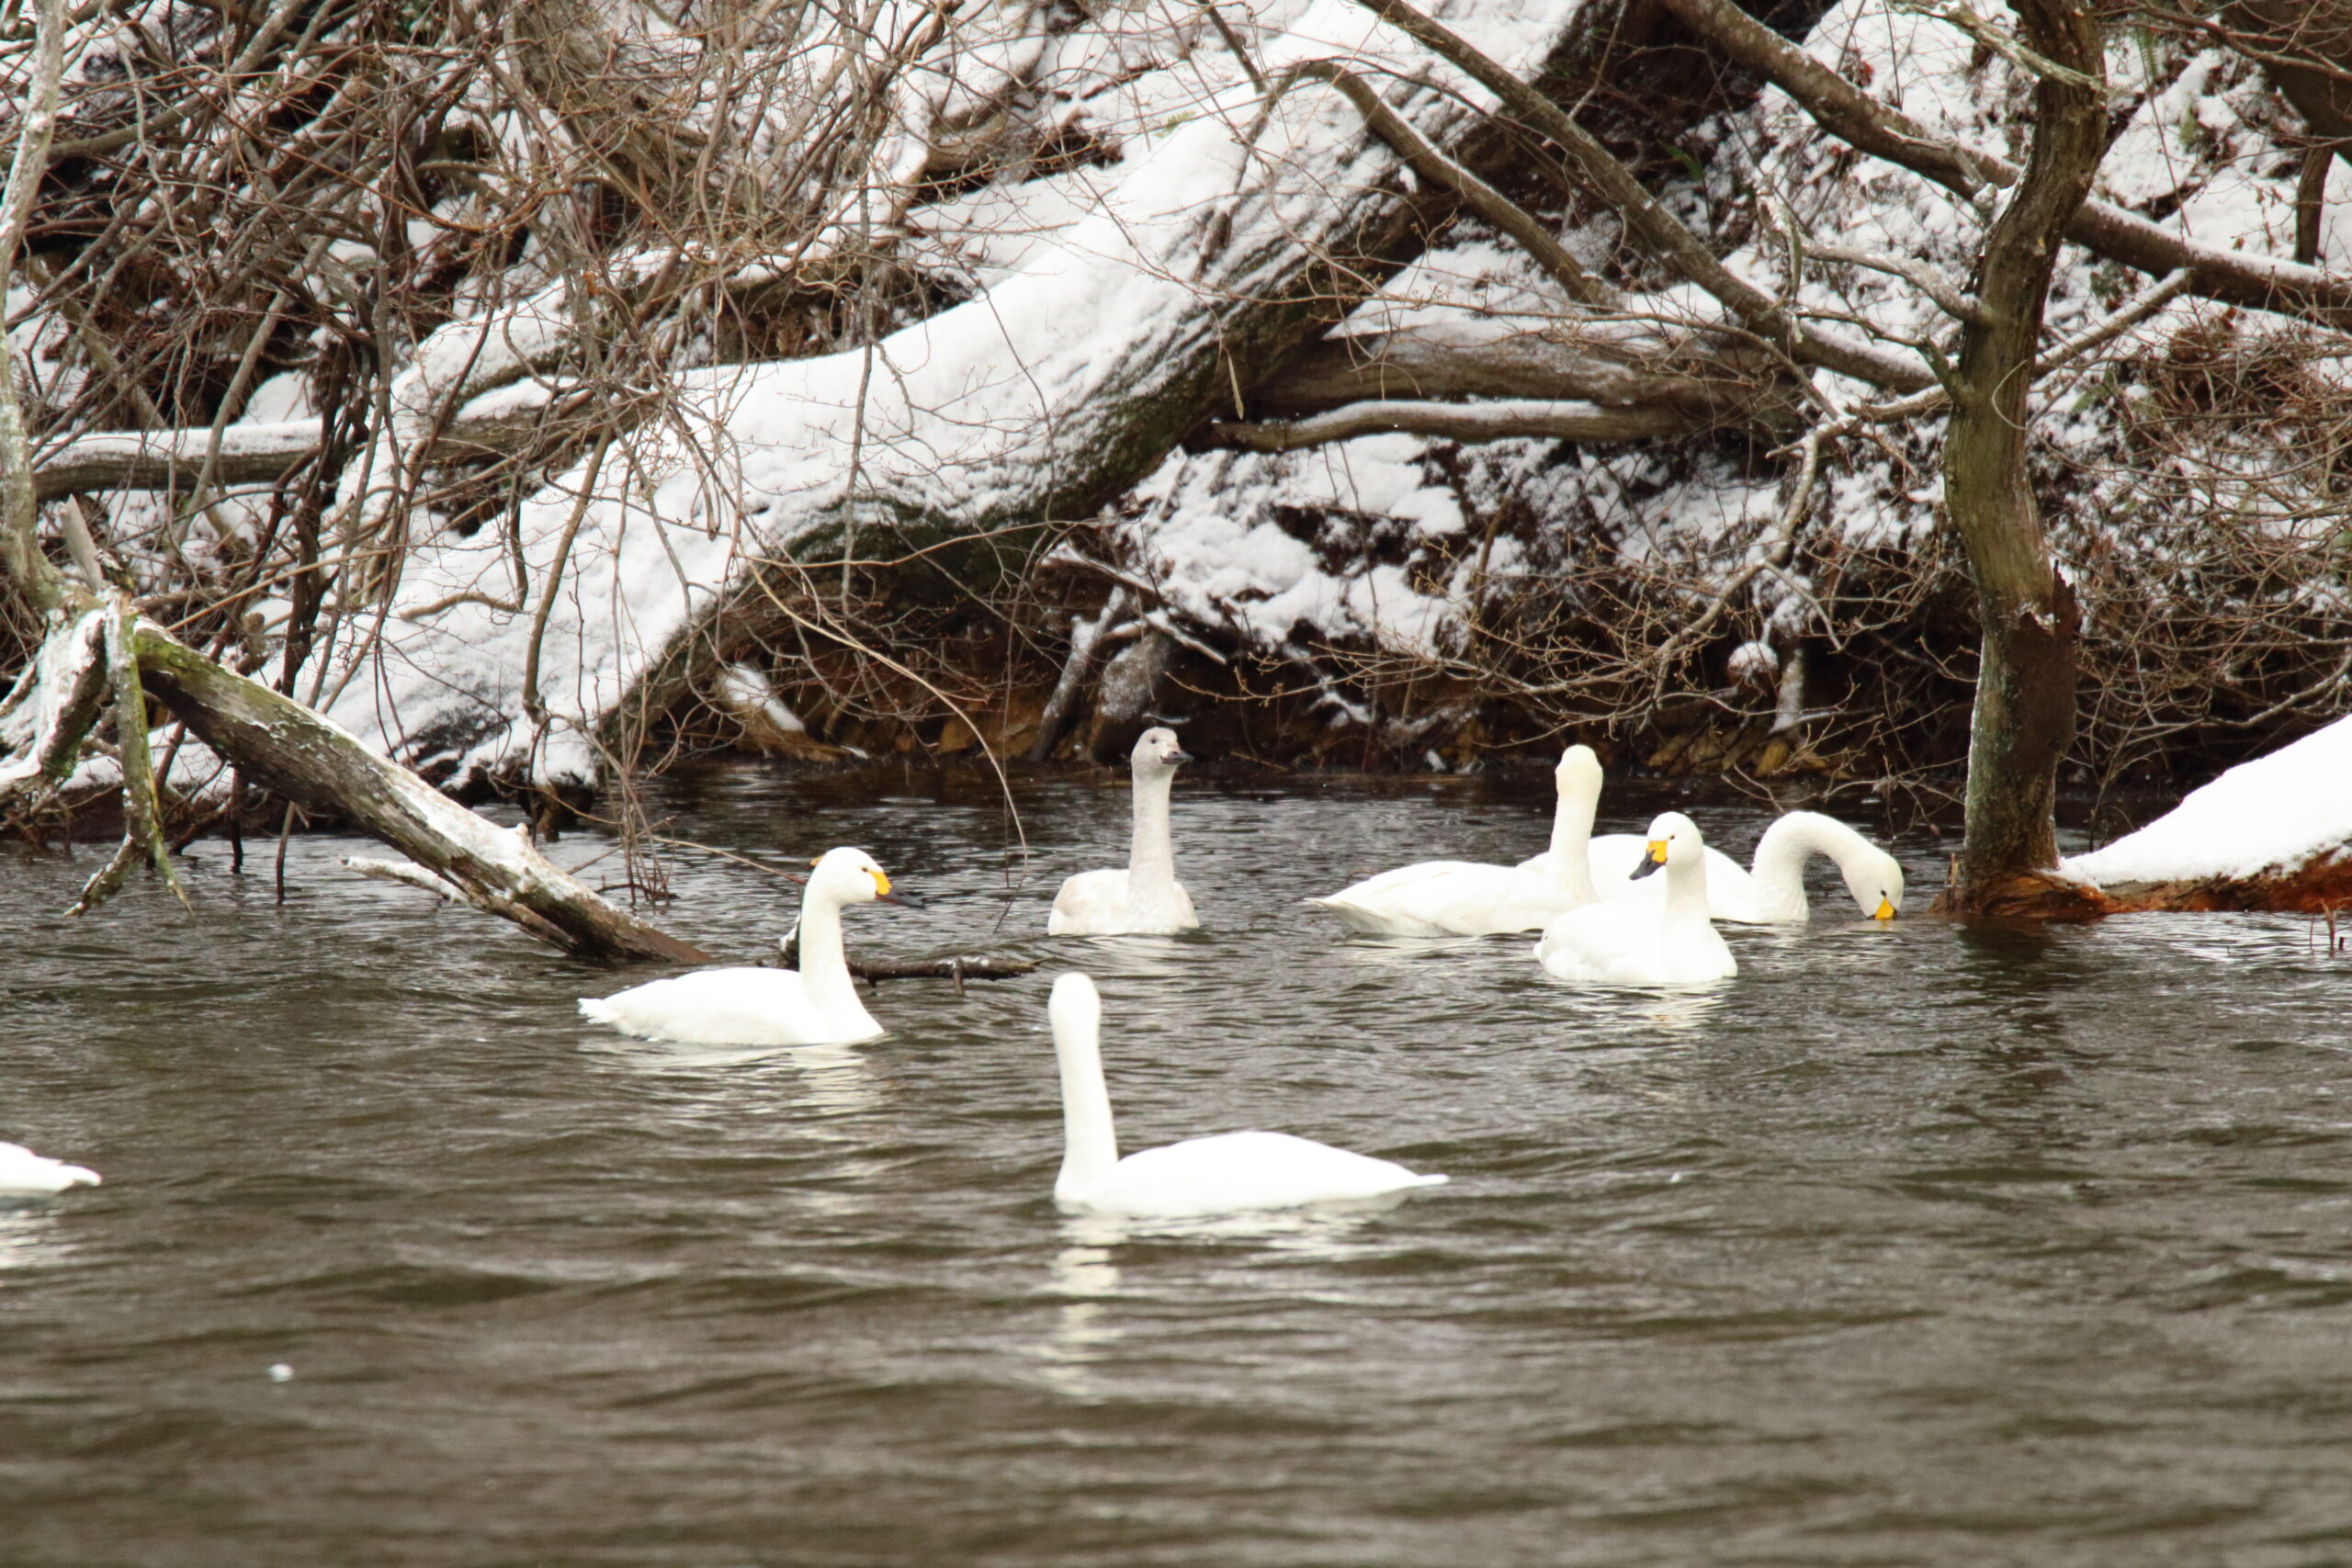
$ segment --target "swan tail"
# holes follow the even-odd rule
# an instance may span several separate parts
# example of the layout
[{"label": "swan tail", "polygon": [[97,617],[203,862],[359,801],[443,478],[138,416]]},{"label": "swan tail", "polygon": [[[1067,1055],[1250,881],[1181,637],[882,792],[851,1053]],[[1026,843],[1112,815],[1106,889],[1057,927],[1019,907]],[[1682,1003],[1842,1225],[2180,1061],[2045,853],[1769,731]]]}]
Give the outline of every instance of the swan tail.
[{"label": "swan tail", "polygon": [[594,1022],[617,1025],[621,1021],[618,1010],[613,1007],[607,998],[582,998],[578,1000],[578,1010],[582,1017]]}]

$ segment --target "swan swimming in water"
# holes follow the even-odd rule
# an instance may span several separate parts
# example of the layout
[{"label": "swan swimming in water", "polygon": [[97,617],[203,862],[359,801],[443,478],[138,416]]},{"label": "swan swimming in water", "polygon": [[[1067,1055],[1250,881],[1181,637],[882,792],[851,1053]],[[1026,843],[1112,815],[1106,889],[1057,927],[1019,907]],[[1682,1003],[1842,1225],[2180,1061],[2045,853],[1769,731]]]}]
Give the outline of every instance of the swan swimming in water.
[{"label": "swan swimming in water", "polygon": [[1702,983],[1735,976],[1738,969],[1728,947],[1710,921],[1707,883],[1711,869],[1701,832],[1686,815],[1669,812],[1654,820],[1647,834],[1647,854],[1662,870],[1666,885],[1662,900],[1615,898],[1566,913],[1547,926],[1532,952],[1544,969],[1556,977],[1580,983],[1647,986]]},{"label": "swan swimming in water", "polygon": [[42,1195],[61,1192],[77,1185],[100,1185],[103,1179],[94,1170],[37,1155],[26,1146],[11,1143],[0,1143],[0,1195]]},{"label": "swan swimming in water", "polygon": [[1197,928],[1199,923],[1188,893],[1174,876],[1169,802],[1176,768],[1190,761],[1171,729],[1156,728],[1144,731],[1131,752],[1134,821],[1129,866],[1080,873],[1067,878],[1057,894],[1048,919],[1048,935],[1167,934]]},{"label": "swan swimming in water", "polygon": [[1539,929],[1564,912],[1594,902],[1598,896],[1586,852],[1602,783],[1601,765],[1589,746],[1569,746],[1555,767],[1556,807],[1550,849],[1515,867],[1452,861],[1423,862],[1380,874],[1328,897],[1306,901],[1331,910],[1351,930],[1367,934],[1418,937],[1497,934]]},{"label": "swan swimming in water", "polygon": [[699,970],[637,987],[607,998],[580,999],[582,1016],[640,1037],[706,1044],[798,1045],[854,1043],[885,1032],[863,1007],[843,954],[840,912],[845,906],[877,901],[905,904],[879,866],[862,850],[842,846],[818,859],[804,888],[799,923],[799,970],[734,966]]},{"label": "swan swimming in water", "polygon": [[1100,1054],[1100,998],[1092,981],[1083,974],[1068,973],[1055,982],[1048,1009],[1058,1066],[1064,1110],[1066,1152],[1053,1191],[1057,1204],[1067,1213],[1123,1217],[1172,1218],[1326,1204],[1367,1204],[1447,1181],[1445,1175],[1419,1175],[1402,1166],[1284,1134],[1248,1131],[1192,1139],[1120,1157]]}]

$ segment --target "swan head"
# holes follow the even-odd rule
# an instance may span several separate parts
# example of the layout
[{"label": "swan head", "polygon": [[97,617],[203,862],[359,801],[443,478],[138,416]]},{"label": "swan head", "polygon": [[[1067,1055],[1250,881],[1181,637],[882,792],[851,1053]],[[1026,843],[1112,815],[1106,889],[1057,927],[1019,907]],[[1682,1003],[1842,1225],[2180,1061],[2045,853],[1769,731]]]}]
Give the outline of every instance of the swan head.
[{"label": "swan head", "polygon": [[1163,727],[1156,727],[1143,731],[1131,753],[1131,767],[1137,775],[1173,771],[1177,766],[1193,761],[1192,757],[1183,751],[1177,737],[1172,730]]},{"label": "swan head", "polygon": [[1596,753],[1589,746],[1579,743],[1566,748],[1555,768],[1555,784],[1562,797],[1587,792],[1597,799],[1604,782],[1602,766]]},{"label": "swan head", "polygon": [[1895,919],[1905,897],[1905,874],[1894,857],[1871,846],[1850,857],[1841,867],[1849,894],[1866,916],[1884,923]]},{"label": "swan head", "polygon": [[1049,1022],[1057,1046],[1095,1040],[1099,1032],[1101,1010],[1100,994],[1089,976],[1072,971],[1058,976],[1051,990],[1048,1007]]},{"label": "swan head", "polygon": [[1645,835],[1648,862],[1660,866],[1699,863],[1703,852],[1703,840],[1696,823],[1679,812],[1668,812],[1654,819]]},{"label": "swan head", "polygon": [[911,902],[907,896],[894,892],[888,877],[866,852],[852,847],[838,847],[815,861],[808,886],[811,893],[820,892],[840,906],[879,901],[905,906]]}]

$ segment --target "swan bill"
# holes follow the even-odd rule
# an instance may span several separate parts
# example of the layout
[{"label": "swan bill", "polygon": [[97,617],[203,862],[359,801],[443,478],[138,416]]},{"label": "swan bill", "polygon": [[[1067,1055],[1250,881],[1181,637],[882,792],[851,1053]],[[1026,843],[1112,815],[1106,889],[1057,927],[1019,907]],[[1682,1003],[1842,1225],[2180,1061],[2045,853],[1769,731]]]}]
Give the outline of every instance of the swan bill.
[{"label": "swan bill", "polygon": [[1891,899],[1883,896],[1880,903],[1872,917],[1876,920],[1883,922],[1890,922],[1896,919],[1897,912]]}]

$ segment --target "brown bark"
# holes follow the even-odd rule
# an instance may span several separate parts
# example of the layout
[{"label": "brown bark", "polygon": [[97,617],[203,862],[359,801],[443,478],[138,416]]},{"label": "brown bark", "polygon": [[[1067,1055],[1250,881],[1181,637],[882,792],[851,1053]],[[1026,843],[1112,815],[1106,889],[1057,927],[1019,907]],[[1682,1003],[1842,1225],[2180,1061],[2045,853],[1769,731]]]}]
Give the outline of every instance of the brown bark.
[{"label": "brown bark", "polygon": [[1793,391],[1777,367],[1755,350],[1723,339],[1669,334],[1659,337],[1619,337],[1607,333],[1530,332],[1468,343],[1453,333],[1411,330],[1328,339],[1304,346],[1250,392],[1250,412],[1257,417],[1295,418],[1372,400],[1496,398],[1580,400],[1616,410],[1668,410],[1686,417],[1691,429],[1734,424],[1785,428],[1795,407]]},{"label": "brown bark", "polygon": [[2187,881],[2118,885],[2100,888],[2110,912],[2154,910],[2174,911],[2290,912],[2312,914],[2352,913],[2352,851],[2337,851],[2318,857],[2295,871],[2278,875],[2244,878],[2216,877]]},{"label": "brown bark", "polygon": [[2344,73],[2352,70],[2352,0],[2231,0],[2222,9],[2223,22],[2240,49],[2260,60],[2267,76],[2301,117],[2314,136],[2335,142],[2336,153],[2352,163],[2352,76]]},{"label": "brown bark", "polygon": [[1452,404],[1422,401],[1376,400],[1350,405],[1294,422],[1214,422],[1206,428],[1202,445],[1270,453],[1293,451],[1374,434],[1403,433],[1465,443],[1481,443],[1513,437],[1550,438],[1586,443],[1612,443],[1691,434],[1703,423],[1669,408],[1609,408],[1576,401]]},{"label": "brown bark", "polygon": [[[1962,330],[1943,465],[1946,506],[1969,556],[1981,624],[1982,649],[1973,717],[1966,796],[1966,836],[1957,885],[1946,897],[1956,912],[1987,912],[2058,864],[2053,813],[2057,767],[2072,740],[2075,722],[2075,654],[2079,615],[2073,593],[2054,568],[2027,469],[2032,370],[2049,286],[2067,221],[2083,203],[2105,148],[2106,120],[2101,88],[2045,75],[2036,83],[2032,142],[2026,173],[1987,234],[1972,288],[1984,316]],[[2103,68],[2098,28],[2087,0],[2012,0],[2025,44],[2045,58],[2097,81]]]}]

